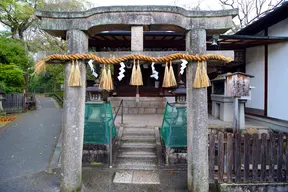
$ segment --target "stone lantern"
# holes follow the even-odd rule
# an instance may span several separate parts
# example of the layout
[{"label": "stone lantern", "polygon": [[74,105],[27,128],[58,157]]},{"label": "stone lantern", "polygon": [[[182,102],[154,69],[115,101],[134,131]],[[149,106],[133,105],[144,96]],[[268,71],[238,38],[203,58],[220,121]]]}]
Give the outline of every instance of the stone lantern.
[{"label": "stone lantern", "polygon": [[0,114],[5,114],[2,104],[2,100],[6,99],[4,98],[5,92],[1,90],[0,91]]},{"label": "stone lantern", "polygon": [[180,81],[179,83],[179,87],[174,91],[175,97],[175,102],[178,104],[186,104],[186,88],[183,81]]},{"label": "stone lantern", "polygon": [[102,101],[103,97],[102,99],[102,89],[101,89],[97,87],[87,87],[86,89],[87,97],[87,101],[93,101],[91,102],[96,101],[96,102],[98,101]]}]

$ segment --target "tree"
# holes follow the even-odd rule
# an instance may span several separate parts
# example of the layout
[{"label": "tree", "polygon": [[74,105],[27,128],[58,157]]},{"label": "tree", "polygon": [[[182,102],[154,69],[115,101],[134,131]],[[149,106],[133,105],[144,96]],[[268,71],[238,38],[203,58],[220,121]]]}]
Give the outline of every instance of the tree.
[{"label": "tree", "polygon": [[19,67],[14,64],[1,64],[0,62],[0,85],[1,89],[8,93],[22,92],[24,87],[24,79],[23,72]]},{"label": "tree", "polygon": [[35,16],[35,12],[38,8],[40,10],[53,11],[79,11],[83,10],[87,8],[87,6],[91,7],[91,4],[84,0],[52,0],[48,1],[40,0],[0,0],[0,22],[10,29],[13,38],[17,38],[24,39],[24,33],[37,19]]},{"label": "tree", "polygon": [[272,10],[284,1],[285,0],[218,0],[225,9],[225,7],[234,8],[232,9],[237,8],[239,9],[239,13],[237,17],[238,17],[239,25],[235,25],[236,31],[238,28],[242,28],[271,10]]},{"label": "tree", "polygon": [[[38,21],[35,21],[25,33],[25,41],[30,52],[36,53],[40,51],[58,53],[62,53],[66,52],[66,42],[60,38],[54,37],[43,31],[39,29]],[[43,88],[47,91],[57,91],[57,85],[64,84],[64,66],[56,64],[54,65],[48,65],[45,72],[37,76],[31,77],[30,87],[30,91],[34,91],[36,87],[37,88]],[[50,0],[49,2],[45,3],[42,9],[46,11],[81,11],[91,7],[92,5],[86,1],[76,0]]]},{"label": "tree", "polygon": [[23,39],[24,37],[24,31],[28,29],[32,23],[37,19],[34,15],[36,9],[40,6],[41,6],[42,0],[1,0],[0,5],[0,22],[10,29],[12,33],[12,37],[14,38],[18,38]]},{"label": "tree", "polygon": [[32,58],[28,55],[27,54],[24,43],[21,41],[16,39],[12,39],[5,36],[5,35],[1,35],[3,36],[0,36],[0,63],[5,64],[14,64],[18,66],[22,71],[27,71],[32,65]]}]

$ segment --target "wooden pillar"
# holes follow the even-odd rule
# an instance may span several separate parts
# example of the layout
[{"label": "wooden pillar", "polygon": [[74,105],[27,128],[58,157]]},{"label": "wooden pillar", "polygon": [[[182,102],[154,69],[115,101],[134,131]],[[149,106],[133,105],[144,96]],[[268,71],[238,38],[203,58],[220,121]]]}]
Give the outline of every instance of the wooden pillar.
[{"label": "wooden pillar", "polygon": [[[83,146],[84,124],[85,99],[86,83],[86,66],[83,61],[79,61],[79,64],[81,73],[82,87],[72,87],[68,86],[68,82],[69,76],[71,69],[71,62],[66,63],[65,70],[65,80],[64,101],[63,126],[63,134],[62,143],[63,149],[61,159],[61,192],[72,192],[81,190],[82,182],[82,152]],[[86,34],[82,31],[78,30],[68,30],[67,33],[67,43],[68,53],[88,53],[88,38]]]},{"label": "wooden pillar", "polygon": [[[208,192],[209,188],[208,171],[208,117],[207,94],[207,88],[193,88],[193,83],[195,74],[197,67],[197,62],[191,62],[187,65],[186,74],[186,80],[187,102],[187,176],[188,192]],[[191,54],[202,54],[206,52],[206,29],[193,29],[187,33],[186,38],[186,51]]]},{"label": "wooden pillar", "polygon": [[[131,51],[134,52],[142,52],[144,48],[144,35],[143,30],[144,32],[143,26],[132,26],[131,29]],[[139,88],[137,85],[136,90],[136,102],[139,102],[140,95],[139,92]]]}]

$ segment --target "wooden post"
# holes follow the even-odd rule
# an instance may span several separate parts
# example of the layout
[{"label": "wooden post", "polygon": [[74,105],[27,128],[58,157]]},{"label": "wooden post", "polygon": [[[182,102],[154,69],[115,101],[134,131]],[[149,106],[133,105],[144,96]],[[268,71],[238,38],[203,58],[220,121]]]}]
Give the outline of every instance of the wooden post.
[{"label": "wooden post", "polygon": [[215,135],[211,130],[209,137],[209,155],[210,153],[209,160],[209,181],[210,183],[214,183],[215,181]]},{"label": "wooden post", "polygon": [[240,131],[239,126],[239,99],[238,97],[234,97],[234,112],[233,125],[233,129],[234,133],[236,133]]},{"label": "wooden post", "polygon": [[[81,73],[82,87],[72,87],[68,86],[68,82],[69,76],[71,69],[71,62],[68,62],[65,67],[65,81],[64,100],[63,109],[64,107],[63,120],[63,134],[62,143],[63,149],[61,159],[61,192],[65,192],[80,191],[82,184],[82,152],[83,146],[84,124],[85,101],[86,81],[86,66],[84,62],[80,60],[79,65]],[[68,30],[67,33],[67,43],[68,53],[88,53],[88,38],[86,34],[82,31],[78,30]]]},{"label": "wooden post", "polygon": [[223,181],[224,169],[224,134],[223,132],[219,132],[218,135],[218,181],[219,183],[223,183],[224,179]]},{"label": "wooden post", "polygon": [[232,183],[232,179],[233,175],[232,177],[233,161],[233,142],[234,138],[233,134],[229,133],[227,135],[227,163],[228,167],[227,165],[227,181],[228,183]]},{"label": "wooden post", "polygon": [[[209,188],[208,151],[208,119],[207,96],[207,88],[193,88],[193,83],[197,66],[197,62],[191,62],[187,64],[186,75],[186,83],[187,105],[187,183],[189,192],[208,192]],[[186,52],[194,54],[202,54],[206,52],[206,29],[193,29],[186,34]]]}]

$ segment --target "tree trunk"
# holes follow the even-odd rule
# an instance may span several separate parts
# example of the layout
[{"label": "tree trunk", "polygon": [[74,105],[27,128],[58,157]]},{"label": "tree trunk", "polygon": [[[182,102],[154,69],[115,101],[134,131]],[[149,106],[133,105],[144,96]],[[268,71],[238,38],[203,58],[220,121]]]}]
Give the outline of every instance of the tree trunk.
[{"label": "tree trunk", "polygon": [[24,73],[25,85],[25,93],[28,93],[29,91],[29,76],[28,72],[26,72]]}]

